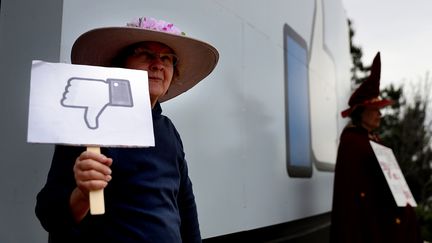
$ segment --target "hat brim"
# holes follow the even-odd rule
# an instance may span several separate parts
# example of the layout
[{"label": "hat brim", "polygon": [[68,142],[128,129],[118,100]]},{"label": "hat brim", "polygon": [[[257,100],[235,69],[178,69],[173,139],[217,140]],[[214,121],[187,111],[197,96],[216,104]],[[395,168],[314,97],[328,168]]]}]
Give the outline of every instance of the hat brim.
[{"label": "hat brim", "polygon": [[389,105],[395,104],[393,100],[383,99],[381,100],[379,100],[371,102],[366,102],[359,104],[353,106],[341,112],[341,116],[345,118],[346,117],[350,116],[351,114],[356,108],[361,107],[372,107],[376,108],[381,109]]},{"label": "hat brim", "polygon": [[81,35],[75,42],[72,48],[71,55],[71,63],[76,64],[103,66],[108,67],[112,66],[113,59],[126,47],[139,42],[148,41],[160,42],[168,46],[175,52],[179,59],[176,67],[178,71],[178,76],[174,79],[165,95],[159,98],[160,103],[177,96],[193,87],[212,72],[218,62],[219,56],[218,51],[208,43],[185,36],[144,29],[133,27],[105,27],[91,30]]}]

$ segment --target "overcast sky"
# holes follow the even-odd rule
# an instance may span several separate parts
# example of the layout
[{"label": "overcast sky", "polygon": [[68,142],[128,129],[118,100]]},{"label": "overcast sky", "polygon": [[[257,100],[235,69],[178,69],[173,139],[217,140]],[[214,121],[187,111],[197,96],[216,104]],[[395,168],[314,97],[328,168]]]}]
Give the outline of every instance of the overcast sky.
[{"label": "overcast sky", "polygon": [[381,52],[382,69],[381,88],[391,83],[404,83],[417,82],[420,77],[424,77],[427,71],[432,72],[432,0],[342,0],[346,11],[347,17],[353,21],[355,33],[354,39],[354,43],[361,47],[364,54],[362,59],[364,64],[369,65],[377,52]]}]

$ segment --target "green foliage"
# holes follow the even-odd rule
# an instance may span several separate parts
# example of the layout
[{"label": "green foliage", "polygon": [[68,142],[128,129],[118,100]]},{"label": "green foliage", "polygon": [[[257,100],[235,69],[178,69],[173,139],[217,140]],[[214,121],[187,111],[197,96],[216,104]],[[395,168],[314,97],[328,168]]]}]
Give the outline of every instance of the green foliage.
[{"label": "green foliage", "polygon": [[[432,183],[432,170],[431,166],[432,160],[432,150],[430,144],[432,135],[430,126],[427,120],[428,104],[428,99],[417,93],[409,104],[405,102],[401,104],[396,101],[396,104],[388,109],[390,111],[383,117],[380,129],[380,135],[384,143],[388,146],[392,148],[413,194],[417,202],[421,204],[429,203],[432,196],[432,191],[430,187]],[[384,96],[389,95],[383,98],[388,98],[396,100],[404,100],[402,87],[396,89],[391,85],[382,92]]]},{"label": "green foliage", "polygon": [[355,34],[352,21],[348,18],[349,34],[350,46],[350,50],[352,61],[353,66],[351,68],[351,79],[352,83],[357,84],[358,84],[362,83],[367,76],[367,72],[370,71],[370,66],[364,66],[362,60],[363,53],[361,47],[355,44],[354,43],[353,39]]},{"label": "green foliage", "polygon": [[429,243],[432,239],[432,219],[431,204],[430,201],[428,205],[422,204],[418,205],[416,209],[416,213],[418,218],[421,223],[421,232],[424,240],[428,241]]}]

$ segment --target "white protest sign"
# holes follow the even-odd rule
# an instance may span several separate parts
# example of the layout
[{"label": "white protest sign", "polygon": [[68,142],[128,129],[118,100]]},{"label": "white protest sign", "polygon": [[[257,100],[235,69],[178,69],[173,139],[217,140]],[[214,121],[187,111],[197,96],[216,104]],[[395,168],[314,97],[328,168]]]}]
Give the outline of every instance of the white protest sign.
[{"label": "white protest sign", "polygon": [[146,71],[136,70],[56,63],[49,63],[41,61],[33,61],[32,65],[29,109],[28,132],[27,140],[31,143],[43,143],[102,146],[130,146],[143,147],[154,146],[154,140],[151,108],[148,87],[148,77]]},{"label": "white protest sign", "polygon": [[378,161],[396,202],[397,206],[404,207],[408,204],[413,207],[417,206],[416,202],[406,182],[401,170],[395,157],[392,150],[389,148],[374,142],[370,140],[370,143],[374,151],[376,157]]},{"label": "white protest sign", "polygon": [[[143,147],[154,146],[154,139],[151,109],[148,86],[148,76],[147,71],[56,63],[49,63],[41,61],[33,61],[31,73],[29,111],[27,142],[33,143],[44,143],[82,145],[86,145],[88,150],[100,154],[100,146],[126,146]],[[91,214],[101,214],[105,212],[103,189],[89,192]]]}]

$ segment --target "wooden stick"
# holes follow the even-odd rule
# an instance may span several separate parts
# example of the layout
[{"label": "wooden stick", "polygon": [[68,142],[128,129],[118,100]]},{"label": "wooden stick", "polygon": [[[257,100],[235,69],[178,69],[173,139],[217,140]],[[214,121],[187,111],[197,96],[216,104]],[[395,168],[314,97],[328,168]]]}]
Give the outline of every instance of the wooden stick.
[{"label": "wooden stick", "polygon": [[[91,215],[100,215],[105,213],[104,198],[103,188],[99,190],[89,191],[90,211]],[[87,147],[87,151],[89,151],[100,154],[101,152],[100,147],[94,146],[91,146]]]}]

